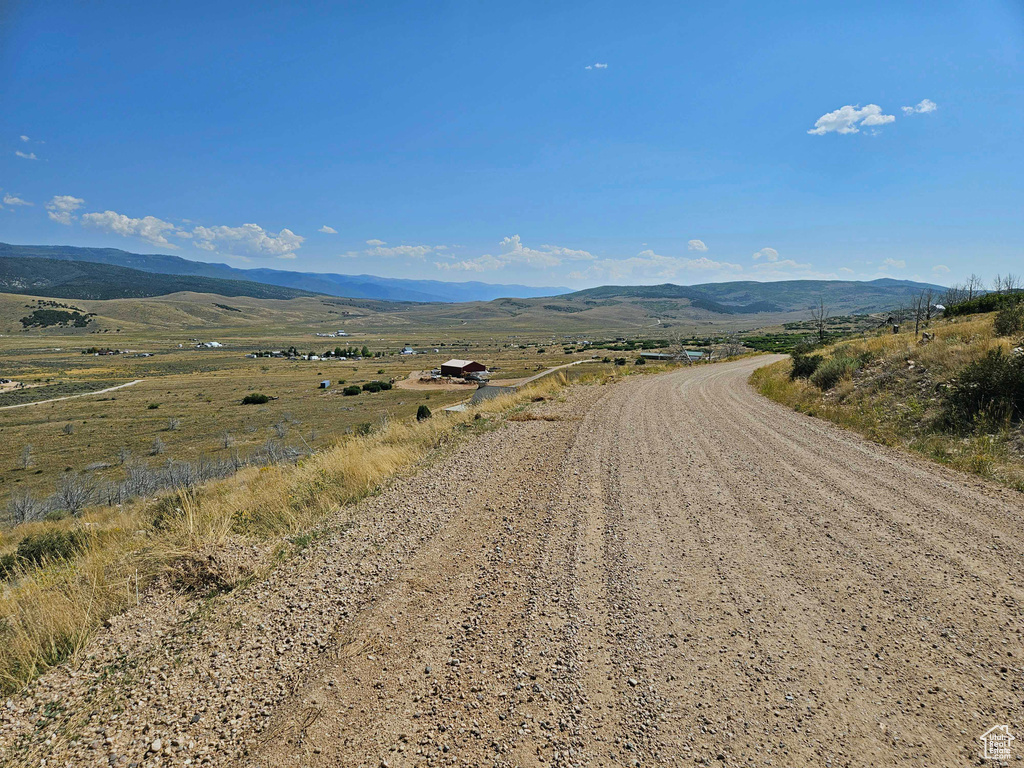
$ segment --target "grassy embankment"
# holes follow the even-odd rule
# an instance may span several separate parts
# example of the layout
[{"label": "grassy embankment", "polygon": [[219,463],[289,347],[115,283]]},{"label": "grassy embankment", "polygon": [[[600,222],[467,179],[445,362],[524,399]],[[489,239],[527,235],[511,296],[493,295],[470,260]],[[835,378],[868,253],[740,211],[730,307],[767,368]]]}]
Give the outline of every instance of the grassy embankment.
[{"label": "grassy embankment", "polygon": [[963,471],[971,472],[1024,492],[1024,428],[1021,424],[1021,381],[1024,359],[1011,351],[1022,345],[1022,332],[1011,323],[1004,336],[995,333],[995,313],[957,317],[935,323],[927,330],[934,338],[923,343],[912,333],[884,334],[844,341],[757,370],[750,380],[762,394],[802,412],[831,421],[858,432],[879,443],[908,449]]},{"label": "grassy embankment", "polygon": [[[294,464],[244,469],[232,477],[182,492],[114,507],[93,507],[78,518],[27,523],[7,532],[2,550],[10,554],[33,540],[43,552],[65,553],[68,557],[43,557],[38,564],[23,560],[0,586],[0,692],[10,692],[79,652],[104,620],[135,605],[148,588],[188,589],[202,595],[228,590],[258,577],[326,526],[345,524],[346,506],[376,491],[389,479],[438,454],[465,436],[514,416],[535,397],[551,397],[569,381],[563,371],[511,395],[485,402],[462,414],[437,414],[428,420],[393,420],[365,435],[347,435],[333,446]],[[570,369],[583,380],[606,382],[634,373],[666,370],[662,365],[637,368],[632,366],[588,374]]]}]

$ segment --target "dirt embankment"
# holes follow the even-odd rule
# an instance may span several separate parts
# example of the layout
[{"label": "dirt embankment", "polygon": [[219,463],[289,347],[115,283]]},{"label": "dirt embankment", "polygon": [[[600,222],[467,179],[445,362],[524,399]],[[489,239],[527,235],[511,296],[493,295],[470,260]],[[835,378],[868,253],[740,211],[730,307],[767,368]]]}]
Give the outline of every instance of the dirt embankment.
[{"label": "dirt embankment", "polygon": [[[11,764],[49,758],[47,765],[428,766],[594,766],[657,765],[794,766],[963,765],[977,760],[979,735],[995,724],[1022,722],[1021,670],[1024,544],[1021,496],[881,447],[763,399],[745,384],[759,358],[571,390],[568,398],[491,433],[340,516],[334,531],[259,583],[202,607],[169,597],[125,617],[90,647],[78,672],[56,671],[0,712],[0,749]],[[74,740],[45,740],[70,721]]]}]

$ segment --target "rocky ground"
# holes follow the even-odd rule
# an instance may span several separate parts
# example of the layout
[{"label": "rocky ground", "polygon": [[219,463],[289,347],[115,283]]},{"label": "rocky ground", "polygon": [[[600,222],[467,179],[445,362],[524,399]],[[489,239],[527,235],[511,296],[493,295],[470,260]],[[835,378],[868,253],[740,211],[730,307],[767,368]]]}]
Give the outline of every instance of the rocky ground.
[{"label": "rocky ground", "polygon": [[338,516],[323,536],[258,583],[206,601],[156,593],[96,638],[79,668],[55,670],[0,710],[0,753],[5,764],[63,766],[619,766],[625,765],[838,766],[978,764],[979,736],[995,723],[1023,731],[1022,496],[887,449],[762,399],[745,384],[751,369],[771,358],[755,358],[603,386],[573,387],[563,401],[545,403]]}]

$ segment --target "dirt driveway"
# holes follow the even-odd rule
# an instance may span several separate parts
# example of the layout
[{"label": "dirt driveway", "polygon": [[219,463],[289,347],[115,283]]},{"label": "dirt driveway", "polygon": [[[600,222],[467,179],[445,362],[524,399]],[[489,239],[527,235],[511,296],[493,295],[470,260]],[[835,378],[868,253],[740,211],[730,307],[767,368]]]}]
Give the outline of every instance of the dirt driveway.
[{"label": "dirt driveway", "polygon": [[[107,703],[94,720],[97,747],[53,748],[53,764],[116,764],[124,756],[143,765],[195,763],[268,766],[930,766],[976,765],[981,733],[1004,722],[1024,739],[1022,496],[878,446],[760,398],[745,382],[764,357],[572,390],[565,402],[540,404],[537,419],[510,423],[361,505],[355,527],[313,545],[299,561],[280,567],[268,581],[227,598],[204,626],[201,643],[166,620],[152,637],[123,623],[76,679],[52,674],[37,701],[59,690],[71,706],[93,684],[115,648],[144,655],[146,674],[137,688],[116,689],[127,715]],[[152,753],[154,737],[182,745]],[[6,733],[25,732],[14,718]]]}]

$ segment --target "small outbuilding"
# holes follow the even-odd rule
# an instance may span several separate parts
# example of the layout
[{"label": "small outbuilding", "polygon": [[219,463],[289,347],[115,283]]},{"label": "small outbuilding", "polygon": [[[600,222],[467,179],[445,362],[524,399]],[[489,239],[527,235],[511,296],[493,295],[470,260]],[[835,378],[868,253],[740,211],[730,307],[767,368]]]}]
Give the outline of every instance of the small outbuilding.
[{"label": "small outbuilding", "polygon": [[453,359],[441,364],[440,372],[442,376],[446,376],[460,378],[464,378],[467,374],[475,372],[483,372],[487,371],[487,367],[481,363],[468,360]]},{"label": "small outbuilding", "polygon": [[331,385],[331,381],[329,380],[324,380],[320,382],[319,388],[324,389],[328,389]]}]

